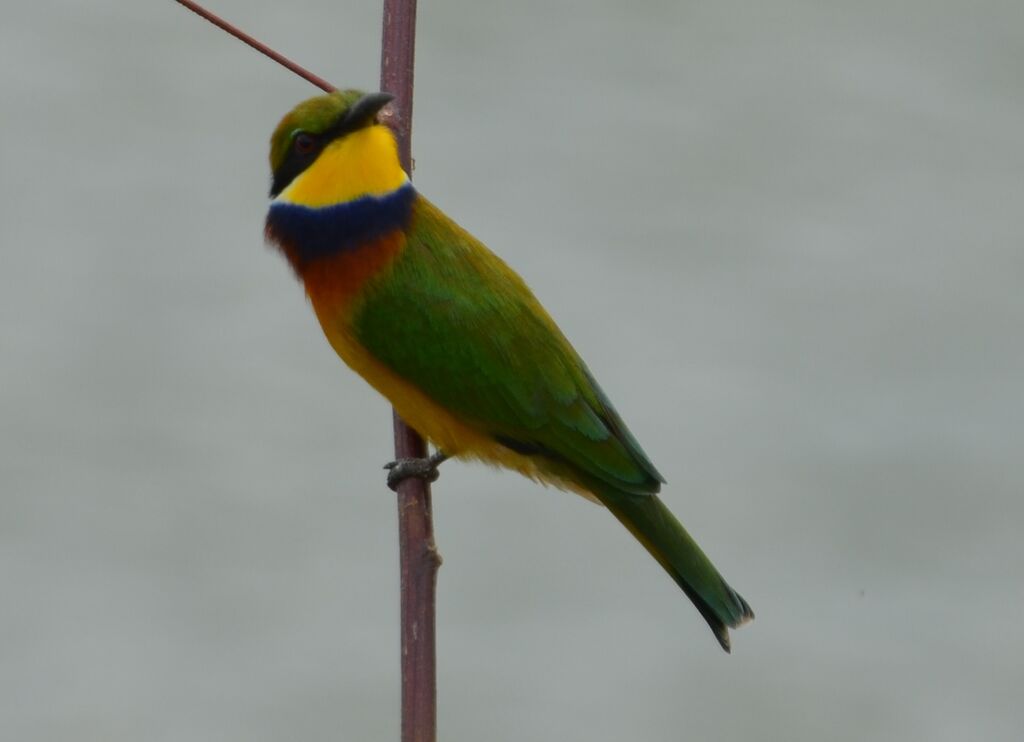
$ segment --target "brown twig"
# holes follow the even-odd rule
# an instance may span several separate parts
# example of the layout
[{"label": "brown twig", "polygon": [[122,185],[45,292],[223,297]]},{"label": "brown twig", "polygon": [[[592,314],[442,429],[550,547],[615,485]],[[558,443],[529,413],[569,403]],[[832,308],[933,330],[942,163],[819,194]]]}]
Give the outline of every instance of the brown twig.
[{"label": "brown twig", "polygon": [[[401,616],[402,742],[436,742],[436,692],[435,597],[436,577],[441,559],[434,542],[429,484],[421,479],[408,477],[398,485]],[[411,137],[416,0],[384,0],[381,70],[381,89],[396,96],[386,120],[395,132],[402,164],[408,174],[412,172]],[[335,91],[335,87],[191,0],[175,1],[327,92]],[[424,440],[403,422],[397,414],[393,414],[396,458],[425,458],[427,451]]]},{"label": "brown twig", "polygon": [[[401,595],[402,742],[436,742],[436,654],[435,633],[436,579],[441,560],[435,545],[433,534],[430,486],[422,479],[408,478],[399,485],[398,493]],[[384,0],[381,69],[381,89],[395,95],[388,121],[396,133],[402,165],[411,175],[411,129],[413,102],[416,0]],[[394,413],[395,454],[397,458],[423,458],[428,453],[423,439]]]},{"label": "brown twig", "polygon": [[218,27],[237,38],[245,43],[326,92],[333,92],[337,88],[328,82],[297,64],[208,10],[190,0],[174,0]]}]

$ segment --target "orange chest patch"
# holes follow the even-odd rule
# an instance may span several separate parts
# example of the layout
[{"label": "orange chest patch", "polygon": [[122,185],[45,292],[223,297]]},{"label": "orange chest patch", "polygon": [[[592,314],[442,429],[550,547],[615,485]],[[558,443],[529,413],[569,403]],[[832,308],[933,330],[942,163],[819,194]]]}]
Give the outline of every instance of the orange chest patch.
[{"label": "orange chest patch", "polygon": [[384,270],[401,252],[405,244],[404,234],[398,229],[387,235],[368,242],[360,247],[321,258],[299,268],[299,275],[303,282],[307,293],[318,315],[346,312],[360,293],[366,282]]}]

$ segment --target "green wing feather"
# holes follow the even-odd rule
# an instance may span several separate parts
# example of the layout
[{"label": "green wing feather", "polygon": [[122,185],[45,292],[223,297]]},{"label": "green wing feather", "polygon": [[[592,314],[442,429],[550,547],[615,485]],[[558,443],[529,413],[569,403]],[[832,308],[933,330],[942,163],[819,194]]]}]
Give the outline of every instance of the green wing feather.
[{"label": "green wing feather", "polygon": [[728,629],[754,617],[749,605],[731,589],[687,532],[655,494],[663,481],[577,354],[522,280],[490,251],[420,196],[415,207],[406,249],[387,272],[369,283],[354,318],[356,337],[380,361],[443,406],[508,448],[531,456],[542,470],[590,490],[639,540],[689,596],[728,652]]},{"label": "green wing feather", "polygon": [[543,454],[555,474],[590,477],[623,491],[640,494],[656,492],[662,479],[588,372],[584,364],[522,280],[488,250],[420,196],[405,251],[388,272],[366,288],[354,321],[357,338],[372,354],[441,405],[508,447]]}]

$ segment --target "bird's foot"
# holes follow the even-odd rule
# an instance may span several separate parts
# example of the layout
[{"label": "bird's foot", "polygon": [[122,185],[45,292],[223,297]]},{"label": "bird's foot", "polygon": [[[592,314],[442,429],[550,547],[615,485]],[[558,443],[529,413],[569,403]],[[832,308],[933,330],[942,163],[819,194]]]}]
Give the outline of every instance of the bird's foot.
[{"label": "bird's foot", "polygon": [[449,457],[439,450],[428,458],[404,458],[393,461],[383,467],[388,470],[387,481],[388,487],[396,492],[400,483],[406,479],[414,477],[429,483],[437,480],[439,476],[438,466]]}]

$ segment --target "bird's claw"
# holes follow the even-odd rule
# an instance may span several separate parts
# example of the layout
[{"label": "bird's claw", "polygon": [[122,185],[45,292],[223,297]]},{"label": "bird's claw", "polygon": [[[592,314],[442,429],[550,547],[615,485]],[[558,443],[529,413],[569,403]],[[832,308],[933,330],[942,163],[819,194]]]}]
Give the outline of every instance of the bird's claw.
[{"label": "bird's claw", "polygon": [[438,466],[448,458],[444,453],[439,451],[427,458],[403,458],[390,462],[383,467],[388,470],[387,479],[387,484],[390,489],[397,492],[399,484],[406,479],[414,477],[429,483],[436,481],[439,476]]}]

